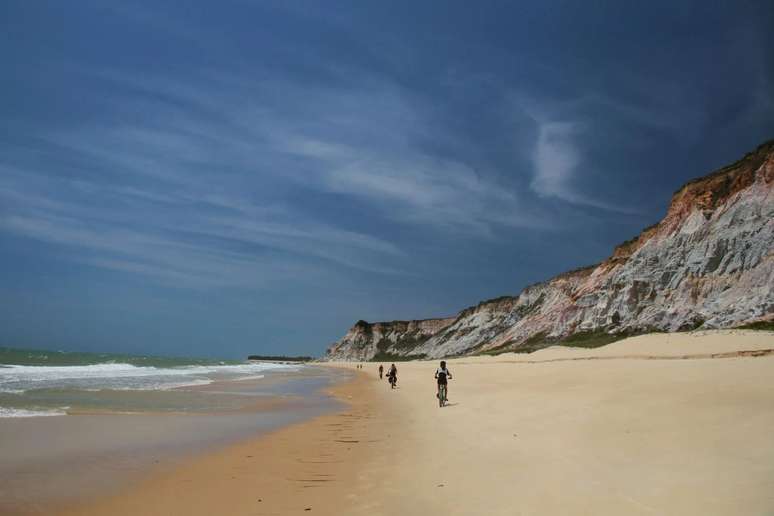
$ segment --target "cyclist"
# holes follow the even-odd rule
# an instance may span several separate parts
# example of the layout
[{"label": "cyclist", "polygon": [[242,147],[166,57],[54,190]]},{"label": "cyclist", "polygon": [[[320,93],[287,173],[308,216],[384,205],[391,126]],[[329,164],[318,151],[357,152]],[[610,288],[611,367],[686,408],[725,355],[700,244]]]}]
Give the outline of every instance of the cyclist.
[{"label": "cyclist", "polygon": [[448,402],[448,379],[452,379],[452,375],[446,366],[446,362],[441,360],[440,366],[435,373],[435,377],[437,381],[437,397],[440,397],[440,386],[445,384],[446,388],[446,398]]},{"label": "cyclist", "polygon": [[397,368],[393,362],[388,372],[387,376],[390,381],[391,385],[393,389],[397,383]]}]

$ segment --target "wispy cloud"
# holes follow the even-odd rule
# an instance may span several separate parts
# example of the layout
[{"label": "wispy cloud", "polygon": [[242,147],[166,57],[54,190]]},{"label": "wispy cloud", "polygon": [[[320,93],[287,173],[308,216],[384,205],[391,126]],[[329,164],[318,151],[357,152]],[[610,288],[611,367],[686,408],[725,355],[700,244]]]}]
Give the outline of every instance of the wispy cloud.
[{"label": "wispy cloud", "polygon": [[[0,199],[7,205],[0,224],[4,230],[82,251],[69,255],[95,266],[194,284],[238,285],[242,277],[273,279],[293,269],[295,275],[316,274],[327,266],[377,274],[402,275],[411,274],[411,244],[372,228],[390,227],[394,236],[403,228],[474,240],[497,238],[513,230],[554,228],[558,222],[531,192],[577,205],[616,211],[626,210],[582,193],[576,186],[585,163],[577,138],[584,129],[579,121],[563,121],[553,112],[533,114],[538,135],[532,156],[534,171],[529,190],[451,155],[436,155],[417,142],[456,139],[424,112],[425,104],[388,80],[347,70],[331,70],[331,75],[341,74],[341,85],[305,84],[275,76],[261,80],[235,72],[205,71],[186,79],[160,75],[139,76],[118,70],[78,70],[113,93],[100,102],[100,115],[75,126],[37,136],[50,157],[73,161],[75,169],[65,176],[57,169],[31,165],[21,167],[0,184]],[[333,217],[330,204],[344,202],[351,217]],[[320,200],[321,206],[296,201],[311,194]]]},{"label": "wispy cloud", "polygon": [[293,275],[317,274],[325,264],[377,274],[408,275],[410,258],[399,244],[337,221],[326,221],[326,214],[288,199],[299,189],[346,196],[368,208],[367,217],[478,237],[491,235],[495,227],[545,227],[546,221],[529,214],[517,196],[460,162],[431,156],[412,145],[412,138],[431,129],[398,90],[381,83],[344,91],[281,82],[259,83],[225,74],[185,83],[165,78],[136,78],[113,72],[97,72],[94,76],[123,92],[104,105],[105,115],[79,126],[41,136],[48,144],[45,152],[77,162],[79,168],[66,176],[47,168],[6,168],[0,196],[6,209],[0,220],[1,229],[72,249],[68,257],[91,265],[193,286],[257,284]]},{"label": "wispy cloud", "polygon": [[338,143],[288,136],[285,140],[298,155],[312,158],[321,165],[314,178],[318,187],[331,192],[340,193],[362,199],[384,216],[397,221],[422,226],[433,226],[438,229],[480,237],[494,234],[497,227],[522,227],[535,229],[548,227],[551,221],[541,217],[514,190],[509,190],[482,176],[469,166],[456,161],[429,156],[406,146],[398,151],[386,151],[376,148],[357,148]]},{"label": "wispy cloud", "polygon": [[398,267],[385,265],[385,257],[402,258],[402,251],[392,243],[361,233],[345,230],[302,218],[281,206],[256,206],[232,193],[226,196],[215,193],[183,191],[164,194],[138,188],[93,183],[82,180],[65,181],[4,167],[3,180],[0,184],[0,229],[66,247],[68,258],[99,267],[147,275],[183,286],[253,286],[321,273],[326,264],[384,274],[406,274]]},{"label": "wispy cloud", "polygon": [[[26,164],[0,184],[0,199],[5,205],[0,225],[4,230],[84,251],[70,255],[99,267],[196,283],[235,285],[247,271],[255,278],[279,276],[290,266],[298,276],[324,266],[391,275],[411,273],[411,242],[396,237],[404,229],[472,241],[510,236],[514,230],[557,228],[558,222],[545,200],[560,200],[574,206],[628,213],[635,211],[589,193],[584,184],[591,162],[584,151],[583,138],[592,129],[582,114],[589,105],[602,106],[651,125],[672,124],[670,120],[653,119],[646,110],[594,94],[565,101],[520,98],[522,108],[535,126],[535,138],[528,153],[531,166],[507,175],[467,161],[462,153],[435,153],[422,141],[464,146],[465,142],[429,115],[427,101],[383,76],[330,64],[324,73],[331,83],[291,80],[273,71],[205,70],[190,74],[134,74],[129,71],[77,68],[86,81],[111,93],[98,99],[98,116],[37,137],[50,157],[76,163],[65,177],[58,168]],[[135,16],[141,23],[149,14],[139,10]]]},{"label": "wispy cloud", "polygon": [[628,214],[638,214],[639,210],[633,207],[626,206],[589,194],[583,186],[594,164],[584,159],[583,137],[595,130],[581,113],[591,105],[605,105],[607,109],[612,109],[631,117],[647,118],[639,121],[646,124],[669,123],[665,121],[657,121],[643,114],[635,107],[603,98],[588,97],[552,102],[536,100],[519,94],[516,101],[519,110],[533,122],[535,129],[535,139],[528,144],[528,152],[533,168],[533,173],[530,185],[531,190],[542,198],[559,200],[575,205]]},{"label": "wispy cloud", "polygon": [[574,139],[580,129],[579,124],[572,122],[545,122],[538,124],[538,135],[532,158],[534,165],[534,175],[530,185],[533,190],[538,194],[545,197],[553,197],[574,204],[623,213],[634,214],[636,210],[592,197],[581,192],[575,185],[580,180],[577,176],[583,163],[581,153]]},{"label": "wispy cloud", "polygon": [[[282,203],[282,192],[294,187],[344,195],[367,204],[369,216],[481,237],[494,234],[498,227],[546,228],[551,222],[523,197],[462,162],[431,155],[416,146],[414,141],[438,129],[429,126],[408,97],[397,87],[365,77],[362,85],[345,90],[306,86],[274,80],[256,82],[230,74],[206,75],[202,79],[185,83],[169,79],[128,77],[121,72],[96,72],[98,78],[130,90],[109,106],[114,118],[48,136],[49,142],[92,162],[109,184],[111,193],[171,203],[168,190],[175,189],[175,200],[212,204],[216,192],[223,206],[251,209],[262,202]],[[316,239],[338,247],[342,236],[361,243],[379,240],[350,230],[315,228]],[[291,218],[301,218],[299,207],[283,203]],[[160,191],[148,186],[148,180],[159,181]],[[337,254],[315,250],[312,254],[329,256]],[[397,249],[394,244],[379,242],[383,248]],[[247,235],[256,233],[236,223]],[[247,201],[250,192],[257,200]]]},{"label": "wispy cloud", "polygon": [[579,154],[572,141],[573,132],[577,130],[577,125],[570,122],[550,122],[538,124],[538,135],[533,157],[535,168],[535,173],[531,186],[539,195],[552,196],[572,202],[577,202],[576,196],[570,189],[570,183],[580,161]]}]

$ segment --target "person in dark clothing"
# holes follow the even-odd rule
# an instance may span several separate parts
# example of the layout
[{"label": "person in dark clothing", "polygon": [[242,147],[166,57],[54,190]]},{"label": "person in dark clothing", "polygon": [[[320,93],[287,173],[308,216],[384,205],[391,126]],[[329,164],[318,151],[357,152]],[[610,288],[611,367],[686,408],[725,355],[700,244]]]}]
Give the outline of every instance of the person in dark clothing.
[{"label": "person in dark clothing", "polygon": [[387,376],[392,388],[394,388],[397,382],[397,368],[393,362],[388,372]]},{"label": "person in dark clothing", "polygon": [[448,401],[448,379],[452,379],[452,375],[446,366],[446,362],[441,360],[440,366],[435,373],[435,378],[437,381],[437,398],[440,393],[440,386],[445,384],[446,388],[447,398]]}]

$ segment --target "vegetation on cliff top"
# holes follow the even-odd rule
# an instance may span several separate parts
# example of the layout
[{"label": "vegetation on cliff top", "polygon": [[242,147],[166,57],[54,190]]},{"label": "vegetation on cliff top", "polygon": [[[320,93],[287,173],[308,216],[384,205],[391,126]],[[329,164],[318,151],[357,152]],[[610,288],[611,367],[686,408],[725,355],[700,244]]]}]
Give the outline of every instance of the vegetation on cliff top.
[{"label": "vegetation on cliff top", "polygon": [[746,154],[742,158],[711,173],[706,175],[689,180],[673,193],[676,195],[689,186],[724,174],[743,165],[750,160],[754,160],[757,162],[762,162],[766,154],[774,149],[774,139],[771,139],[759,145],[755,150]]}]

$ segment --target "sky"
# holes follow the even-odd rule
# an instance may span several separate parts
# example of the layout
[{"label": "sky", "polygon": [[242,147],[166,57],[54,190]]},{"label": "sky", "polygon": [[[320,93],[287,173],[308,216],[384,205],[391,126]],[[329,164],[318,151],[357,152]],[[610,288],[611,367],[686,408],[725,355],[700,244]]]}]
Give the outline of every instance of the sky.
[{"label": "sky", "polygon": [[732,162],[774,135],[774,8],[772,2],[624,2],[618,1],[444,2],[77,1],[4,0],[0,10],[0,346],[239,358],[251,353],[320,354],[358,319],[373,321],[449,316],[486,298],[517,294],[523,287],[570,269],[602,261],[621,242],[663,217],[671,194],[688,180]]}]

